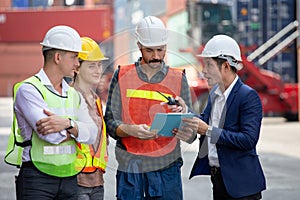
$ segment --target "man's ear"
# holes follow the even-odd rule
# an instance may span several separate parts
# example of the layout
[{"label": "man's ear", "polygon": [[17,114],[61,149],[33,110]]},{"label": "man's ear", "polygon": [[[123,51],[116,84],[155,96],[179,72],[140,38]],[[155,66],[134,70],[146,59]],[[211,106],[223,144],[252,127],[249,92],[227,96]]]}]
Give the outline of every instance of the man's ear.
[{"label": "man's ear", "polygon": [[229,62],[225,61],[227,62],[224,62],[225,66],[225,69],[231,70],[231,66],[230,66]]},{"label": "man's ear", "polygon": [[141,51],[142,48],[142,44],[141,46],[140,42],[137,42],[138,47]]},{"label": "man's ear", "polygon": [[60,62],[61,58],[61,54],[57,51],[55,53],[54,51],[54,56],[53,57],[54,61],[56,64]]}]

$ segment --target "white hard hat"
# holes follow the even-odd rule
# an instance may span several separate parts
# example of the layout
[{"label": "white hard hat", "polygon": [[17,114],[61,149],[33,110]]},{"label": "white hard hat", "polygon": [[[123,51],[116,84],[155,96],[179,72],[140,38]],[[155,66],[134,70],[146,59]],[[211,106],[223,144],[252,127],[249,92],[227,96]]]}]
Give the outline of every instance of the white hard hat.
[{"label": "white hard hat", "polygon": [[242,60],[241,56],[241,52],[238,44],[234,39],[226,35],[215,35],[207,42],[201,54],[200,54],[196,56],[203,57],[216,57],[220,58],[225,59],[229,62],[229,64],[239,70],[241,66],[237,61],[241,62]]},{"label": "white hard hat", "polygon": [[135,35],[136,35],[138,41],[144,46],[149,47],[165,45],[167,44],[167,38],[168,36],[167,31],[164,24],[159,18],[152,16],[148,16],[144,18],[137,24],[136,29]]},{"label": "white hard hat", "polygon": [[43,50],[56,49],[68,51],[77,52],[82,52],[82,43],[80,37],[80,36],[76,30],[68,26],[62,25],[57,25],[59,26],[52,27],[46,34],[43,40],[40,44],[43,46]]}]

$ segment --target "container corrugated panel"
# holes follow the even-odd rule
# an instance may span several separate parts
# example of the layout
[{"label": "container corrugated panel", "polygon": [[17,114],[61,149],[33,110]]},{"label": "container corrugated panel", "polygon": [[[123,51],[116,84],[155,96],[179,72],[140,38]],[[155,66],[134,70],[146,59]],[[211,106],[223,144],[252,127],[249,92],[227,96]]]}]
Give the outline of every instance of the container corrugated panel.
[{"label": "container corrugated panel", "polygon": [[259,0],[237,0],[236,11],[237,20],[238,32],[237,37],[240,43],[245,46],[249,47],[250,46],[256,46],[262,44],[263,42],[262,29],[263,31],[263,11],[260,9],[262,6],[263,1]]},{"label": "container corrugated panel", "polygon": [[29,5],[29,0],[12,0],[12,7],[21,8],[27,8]]},{"label": "container corrugated panel", "polygon": [[285,48],[282,52],[275,56],[269,61],[266,64],[262,66],[265,69],[267,69],[279,74],[284,82],[287,83],[295,83],[297,79],[297,62],[296,45],[294,41],[289,47]]},{"label": "container corrugated panel", "polygon": [[64,8],[42,9],[7,10],[0,10],[0,18],[2,18],[2,23],[0,23],[0,42],[40,42],[49,28],[59,24],[69,25],[78,31],[80,35],[88,36],[92,38],[96,41],[102,41],[109,38],[113,33],[113,22],[111,6],[106,6],[98,6],[94,8]]},{"label": "container corrugated panel", "polygon": [[[296,19],[296,1],[294,0],[237,0],[236,11],[238,30],[238,39],[241,44],[247,47],[258,47],[268,40],[290,23]],[[280,52],[260,67],[277,73],[280,75],[284,82],[296,82],[297,78],[296,67],[297,69],[296,41],[294,40],[290,45],[286,47]],[[266,51],[266,53],[287,37],[287,36],[283,37]],[[264,54],[253,61],[257,63],[258,59],[264,55]]]},{"label": "container corrugated panel", "polygon": [[[266,13],[265,21],[266,25],[263,31],[266,40],[267,40],[277,33],[290,23],[296,20],[296,1],[292,0],[264,0]],[[297,67],[296,41],[294,40],[290,45],[286,47],[283,51],[275,56],[263,66],[263,68],[271,70],[281,75],[284,82],[294,83],[297,79],[297,75],[296,71]],[[286,36],[282,37],[281,41],[288,37],[288,33]],[[296,30],[292,30],[291,33]]]},{"label": "container corrugated panel", "polygon": [[30,2],[30,6],[33,7],[47,7],[48,5],[48,0],[31,0]]}]

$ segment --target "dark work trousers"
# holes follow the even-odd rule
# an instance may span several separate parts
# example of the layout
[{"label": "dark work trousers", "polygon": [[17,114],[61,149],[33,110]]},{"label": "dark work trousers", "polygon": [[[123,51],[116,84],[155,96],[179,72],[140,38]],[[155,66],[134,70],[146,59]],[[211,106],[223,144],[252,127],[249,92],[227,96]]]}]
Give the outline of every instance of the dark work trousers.
[{"label": "dark work trousers", "polygon": [[78,189],[77,184],[77,177],[75,176],[63,178],[59,178],[42,173],[35,168],[32,164],[27,164],[21,167],[19,174],[16,180],[16,186],[17,200],[77,200],[77,193]]},{"label": "dark work trousers", "polygon": [[103,200],[104,196],[104,188],[103,186],[89,187],[78,186],[78,200]]},{"label": "dark work trousers", "polygon": [[260,192],[256,194],[240,198],[233,198],[228,194],[224,184],[220,168],[212,167],[211,170],[211,180],[213,187],[213,199],[216,200],[258,200],[262,198],[261,193],[262,192]]}]

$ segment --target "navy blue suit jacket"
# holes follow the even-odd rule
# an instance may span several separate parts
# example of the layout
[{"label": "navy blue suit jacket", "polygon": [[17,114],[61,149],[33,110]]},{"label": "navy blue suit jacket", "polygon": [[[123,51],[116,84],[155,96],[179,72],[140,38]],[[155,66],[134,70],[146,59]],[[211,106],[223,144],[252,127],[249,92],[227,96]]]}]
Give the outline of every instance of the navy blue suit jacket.
[{"label": "navy blue suit jacket", "polygon": [[[227,192],[234,198],[238,198],[250,195],[255,194],[266,189],[266,184],[264,175],[256,150],[256,146],[259,138],[262,118],[262,105],[259,97],[256,91],[246,85],[239,79],[238,80],[229,95],[223,110],[219,126],[219,128],[213,127],[211,138],[211,143],[216,144],[217,151],[222,175]],[[208,145],[206,136],[200,136],[200,143],[201,147],[191,172],[190,178],[197,175],[206,175],[210,174],[210,167],[208,163]],[[204,111],[199,117],[208,124],[212,107],[212,103],[215,98],[214,92],[216,88],[215,86],[211,91],[209,96],[208,103]]]}]

